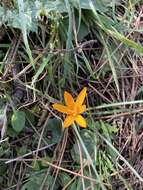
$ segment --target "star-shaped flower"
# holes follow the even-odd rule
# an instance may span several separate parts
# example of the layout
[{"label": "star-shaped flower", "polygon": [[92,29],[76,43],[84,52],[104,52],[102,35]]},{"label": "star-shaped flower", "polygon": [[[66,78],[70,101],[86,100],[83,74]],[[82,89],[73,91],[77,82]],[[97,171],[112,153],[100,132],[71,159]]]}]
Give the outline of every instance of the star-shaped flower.
[{"label": "star-shaped flower", "polygon": [[85,86],[82,91],[79,94],[75,102],[71,94],[65,91],[64,94],[65,106],[57,103],[53,104],[53,108],[56,110],[65,114],[67,114],[67,116],[64,121],[63,127],[66,128],[73,124],[75,122],[81,127],[86,128],[86,121],[81,115],[82,113],[86,111],[86,106],[84,103],[83,105],[86,95],[87,88]]}]

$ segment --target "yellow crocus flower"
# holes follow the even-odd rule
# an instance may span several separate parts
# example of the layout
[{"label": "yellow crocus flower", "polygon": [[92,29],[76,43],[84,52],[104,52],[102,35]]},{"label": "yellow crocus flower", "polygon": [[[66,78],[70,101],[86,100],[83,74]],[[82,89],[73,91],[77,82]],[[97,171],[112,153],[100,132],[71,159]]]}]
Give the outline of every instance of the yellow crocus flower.
[{"label": "yellow crocus flower", "polygon": [[53,108],[56,110],[65,114],[67,114],[67,116],[64,121],[63,126],[65,128],[69,127],[71,125],[75,122],[81,127],[86,128],[86,121],[81,114],[86,111],[86,106],[84,103],[83,105],[86,95],[87,88],[85,87],[84,87],[77,97],[76,101],[75,102],[71,94],[65,91],[64,93],[64,97],[65,103],[67,105],[62,105],[57,103],[53,104]]}]

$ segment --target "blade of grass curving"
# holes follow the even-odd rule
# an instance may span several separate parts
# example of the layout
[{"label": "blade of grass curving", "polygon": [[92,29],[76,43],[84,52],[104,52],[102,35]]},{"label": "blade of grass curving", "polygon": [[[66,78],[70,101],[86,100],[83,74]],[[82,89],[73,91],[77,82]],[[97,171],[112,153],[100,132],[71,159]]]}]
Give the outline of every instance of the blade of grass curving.
[{"label": "blade of grass curving", "polygon": [[33,59],[31,49],[30,49],[27,37],[27,26],[25,20],[26,22],[24,11],[24,1],[22,0],[18,0],[19,15],[19,20],[22,22],[20,22],[23,38],[26,49],[26,51],[29,57],[31,64],[32,62],[33,68],[35,68],[34,64],[33,63]]},{"label": "blade of grass curving", "polygon": [[139,52],[137,53],[143,53],[143,46],[142,46],[131,40],[124,36],[118,32],[116,31],[112,31],[108,29],[106,29],[106,32],[110,35],[114,37],[118,40],[119,40],[128,46],[133,48],[137,51]]},{"label": "blade of grass curving", "polygon": [[127,105],[138,104],[143,104],[143,100],[134,100],[136,101],[132,101],[118,102],[110,104],[104,104],[100,106],[96,106],[95,109],[100,109],[112,107],[115,107]]}]

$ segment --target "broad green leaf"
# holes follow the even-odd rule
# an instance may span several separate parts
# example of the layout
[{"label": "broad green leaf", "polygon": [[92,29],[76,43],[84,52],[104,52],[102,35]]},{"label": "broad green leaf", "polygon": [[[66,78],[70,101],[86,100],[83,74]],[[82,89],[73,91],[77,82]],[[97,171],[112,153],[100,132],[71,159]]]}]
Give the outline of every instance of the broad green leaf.
[{"label": "broad green leaf", "polygon": [[[84,129],[80,131],[80,135],[85,145],[87,150],[88,150],[89,154],[92,155],[95,151],[95,147],[96,145],[94,140],[95,138],[89,133],[87,129]],[[71,151],[71,154],[74,161],[79,162],[80,162],[80,158],[78,145],[77,142],[76,142],[73,147]],[[83,159],[87,159],[87,157],[84,151],[82,153]]]},{"label": "broad green leaf", "polygon": [[62,125],[60,120],[56,119],[49,119],[49,120],[46,127],[45,132],[45,138],[46,138],[48,143],[50,144],[54,143],[58,143],[59,142],[62,135]]},{"label": "broad green leaf", "polygon": [[[38,21],[40,16],[43,15],[47,16],[49,18],[54,20],[56,18],[50,16],[49,13],[54,11],[54,12],[58,13],[67,12],[66,6],[65,6],[64,2],[63,2],[59,0],[52,1],[48,0],[42,1],[38,0],[34,1],[22,1],[20,0],[19,3],[24,2],[24,11],[23,9],[21,16],[23,17],[20,17],[19,13],[17,9],[6,9],[5,7],[1,6],[0,7],[0,26],[3,24],[5,24],[12,27],[21,29],[21,26],[24,27],[26,27],[26,30],[29,31],[37,32],[38,26]],[[21,19],[24,21],[24,25],[22,26],[21,23]]]},{"label": "broad green leaf", "polygon": [[[89,31],[88,27],[85,23],[81,21],[80,24],[79,30],[77,36],[78,41],[82,41],[84,38],[84,37],[88,35],[90,31]],[[78,21],[76,18],[76,24],[78,27]]]},{"label": "broad green leaf", "polygon": [[77,181],[75,181],[69,186],[69,190],[73,190],[77,189]]},{"label": "broad green leaf", "polygon": [[15,112],[14,112],[11,118],[11,122],[13,129],[17,132],[23,131],[22,130],[25,126],[25,112],[21,111],[17,111]]},{"label": "broad green leaf", "polygon": [[8,127],[7,131],[7,135],[10,137],[11,137],[15,138],[18,134],[19,133],[12,128],[14,127]]}]

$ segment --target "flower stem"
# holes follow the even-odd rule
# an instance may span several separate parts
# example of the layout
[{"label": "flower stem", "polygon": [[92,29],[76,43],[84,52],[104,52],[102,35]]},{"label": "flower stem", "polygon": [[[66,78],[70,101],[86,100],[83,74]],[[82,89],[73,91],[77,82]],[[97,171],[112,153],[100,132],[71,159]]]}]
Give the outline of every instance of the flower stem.
[{"label": "flower stem", "polygon": [[100,176],[99,176],[95,167],[89,153],[87,150],[87,149],[81,137],[77,128],[75,124],[73,124],[73,128],[75,132],[77,137],[78,137],[79,141],[80,142],[83,149],[86,155],[89,162],[90,163],[95,174],[99,183],[100,183],[102,190],[106,190],[106,188],[100,179]]}]

